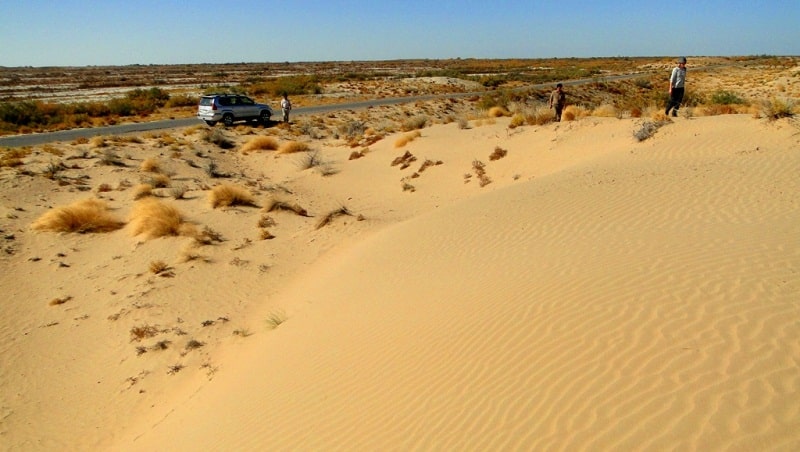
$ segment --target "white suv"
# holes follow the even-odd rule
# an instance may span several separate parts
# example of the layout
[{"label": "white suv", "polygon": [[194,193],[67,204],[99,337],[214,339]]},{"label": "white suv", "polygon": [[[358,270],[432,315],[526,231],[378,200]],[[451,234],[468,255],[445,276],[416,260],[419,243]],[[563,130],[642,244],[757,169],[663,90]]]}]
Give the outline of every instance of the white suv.
[{"label": "white suv", "polygon": [[199,103],[197,117],[213,127],[220,120],[227,126],[231,126],[235,121],[246,120],[260,120],[263,124],[268,124],[272,115],[272,109],[267,105],[257,103],[247,96],[235,94],[215,94],[202,96]]}]

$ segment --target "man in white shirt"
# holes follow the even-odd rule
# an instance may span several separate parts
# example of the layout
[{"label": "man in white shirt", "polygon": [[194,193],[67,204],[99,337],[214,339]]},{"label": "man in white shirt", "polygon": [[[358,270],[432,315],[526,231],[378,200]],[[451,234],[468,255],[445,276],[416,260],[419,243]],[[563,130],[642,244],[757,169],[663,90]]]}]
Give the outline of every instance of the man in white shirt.
[{"label": "man in white shirt", "polygon": [[283,115],[283,121],[286,123],[290,122],[289,121],[289,114],[291,110],[292,106],[290,100],[289,102],[288,96],[285,92],[283,95],[283,99],[281,101],[281,107]]}]

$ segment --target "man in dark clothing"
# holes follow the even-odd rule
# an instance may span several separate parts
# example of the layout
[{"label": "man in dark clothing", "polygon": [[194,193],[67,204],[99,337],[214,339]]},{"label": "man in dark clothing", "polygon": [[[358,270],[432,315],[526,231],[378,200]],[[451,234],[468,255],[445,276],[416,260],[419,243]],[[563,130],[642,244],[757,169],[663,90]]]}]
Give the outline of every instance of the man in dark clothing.
[{"label": "man in dark clothing", "polygon": [[686,57],[681,57],[678,61],[678,67],[675,67],[672,72],[670,77],[669,98],[664,115],[669,115],[671,109],[672,111],[672,116],[676,117],[685,92],[686,66]]},{"label": "man in dark clothing", "polygon": [[551,109],[555,108],[555,121],[560,123],[563,109],[565,105],[565,94],[563,91],[563,83],[558,83],[555,90],[551,94],[549,102],[549,106]]}]

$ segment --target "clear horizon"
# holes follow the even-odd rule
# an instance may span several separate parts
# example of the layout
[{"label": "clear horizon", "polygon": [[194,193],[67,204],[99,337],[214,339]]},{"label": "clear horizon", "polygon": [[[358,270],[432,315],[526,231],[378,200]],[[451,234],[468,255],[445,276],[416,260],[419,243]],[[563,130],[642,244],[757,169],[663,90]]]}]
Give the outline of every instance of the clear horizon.
[{"label": "clear horizon", "polygon": [[570,58],[599,57],[800,55],[800,2],[789,0],[759,2],[710,0],[659,2],[652,1],[528,2],[518,0],[493,2],[457,1],[424,2],[391,0],[364,5],[354,1],[272,1],[223,3],[203,0],[182,4],[149,0],[93,2],[73,0],[58,1],[6,2],[0,22],[0,67],[95,66],[250,63],[267,62],[376,61],[412,59],[487,58]]}]

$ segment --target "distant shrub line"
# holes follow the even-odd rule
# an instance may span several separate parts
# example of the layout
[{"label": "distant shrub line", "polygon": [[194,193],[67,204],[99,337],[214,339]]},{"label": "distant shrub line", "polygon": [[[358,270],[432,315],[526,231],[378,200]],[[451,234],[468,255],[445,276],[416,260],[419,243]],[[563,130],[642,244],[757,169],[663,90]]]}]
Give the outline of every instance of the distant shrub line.
[{"label": "distant shrub line", "polygon": [[69,126],[79,126],[89,122],[89,118],[116,116],[122,117],[152,114],[169,103],[172,107],[177,103],[183,103],[190,102],[189,105],[194,105],[197,101],[186,96],[178,96],[175,103],[170,103],[170,95],[165,91],[155,87],[148,89],[136,89],[129,92],[122,98],[115,98],[105,102],[85,102],[70,104],[62,104],[39,101],[0,102],[0,129],[8,131],[15,131],[22,127],[43,127],[63,124]]}]

